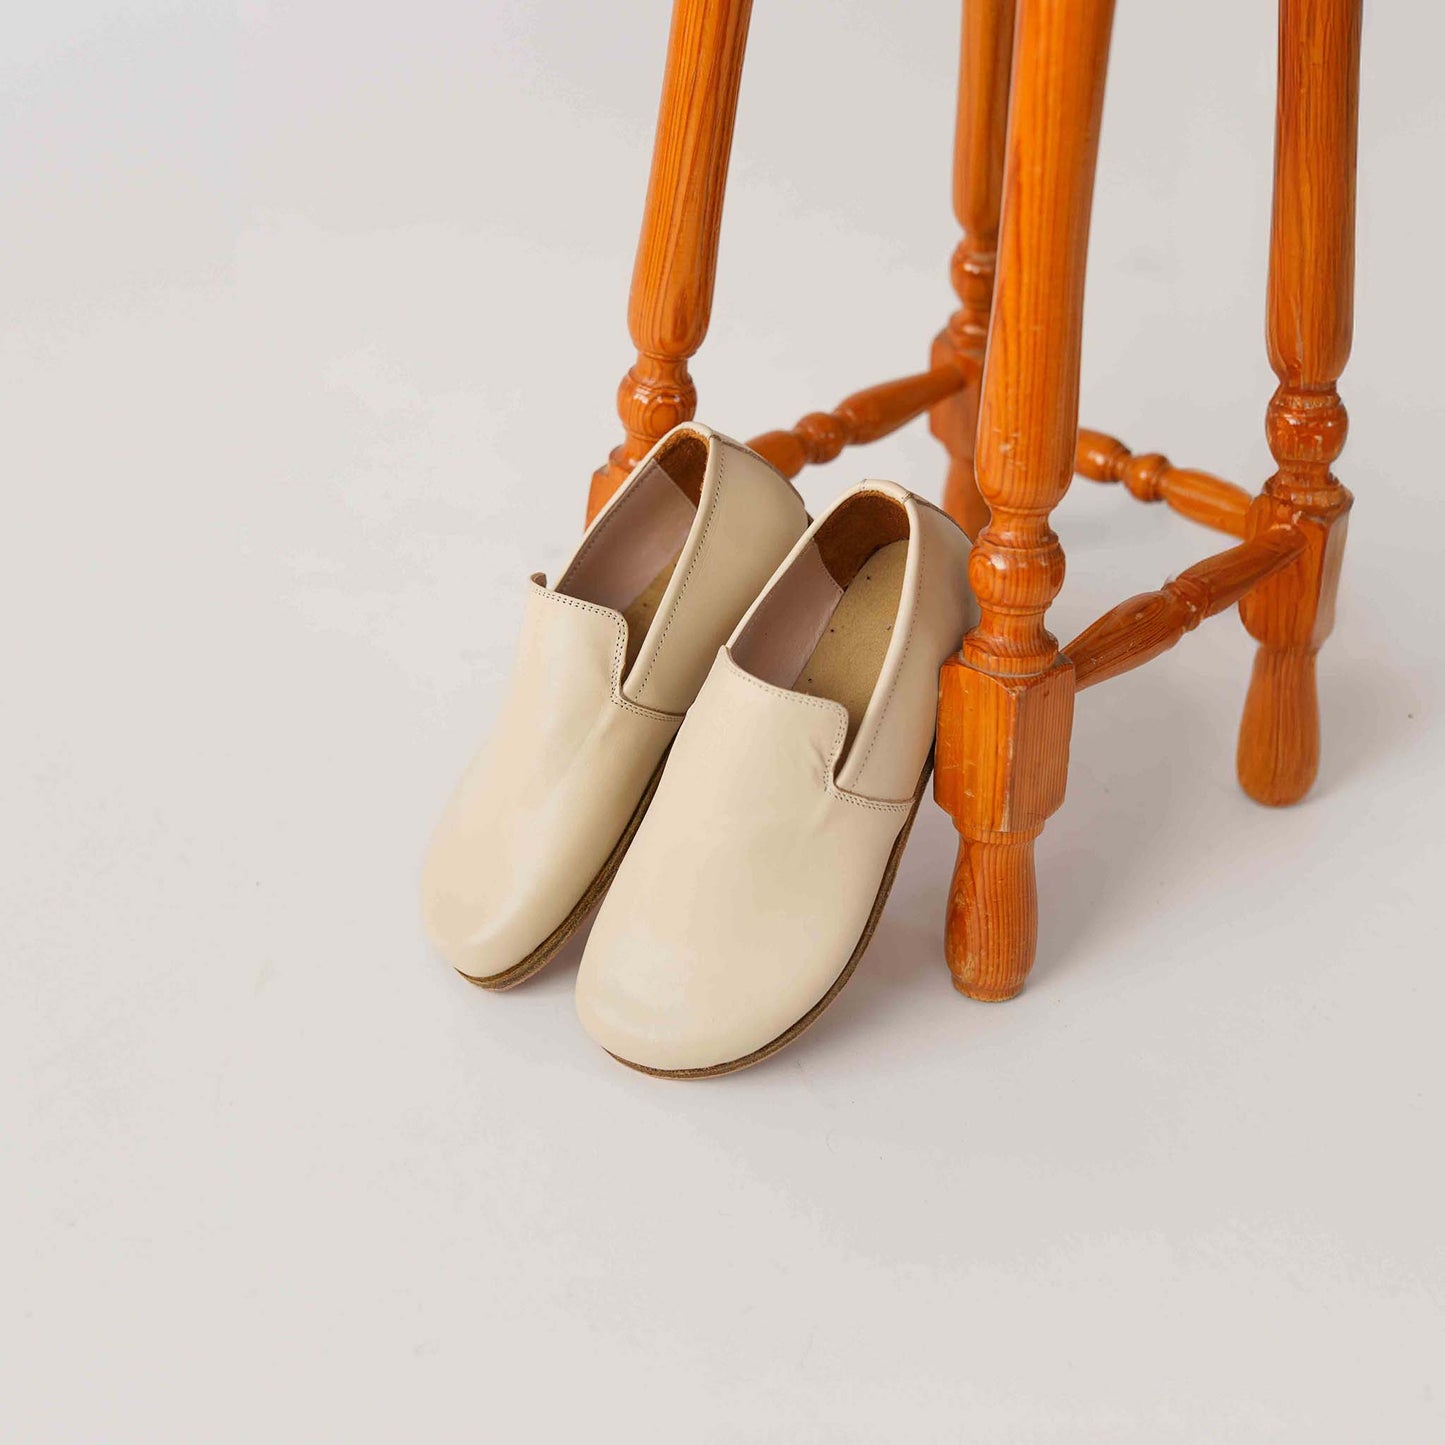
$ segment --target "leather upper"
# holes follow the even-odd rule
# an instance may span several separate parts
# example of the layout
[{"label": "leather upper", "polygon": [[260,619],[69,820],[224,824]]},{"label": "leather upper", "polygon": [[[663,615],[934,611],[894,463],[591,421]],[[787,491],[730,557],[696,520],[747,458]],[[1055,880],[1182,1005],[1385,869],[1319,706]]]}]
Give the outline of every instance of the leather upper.
[{"label": "leather upper", "polygon": [[455,967],[475,978],[502,972],[524,959],[565,919],[621,834],[682,719],[676,715],[645,709],[622,697],[620,688],[626,629],[619,613],[547,590],[539,573],[531,583],[512,681],[490,737],[465,773],[433,837],[423,876],[424,917],[433,943]]},{"label": "leather upper", "polygon": [[[845,494],[800,540],[719,655],[674,745],[659,789],[593,927],[577,982],[578,1015],[592,1037],[623,1060],[660,1070],[709,1069],[744,1058],[776,1040],[823,998],[846,967],[868,923],[896,840],[911,812],[933,740],[938,671],[978,614],[967,584],[968,540],[948,517],[893,484],[870,482]],[[850,716],[843,704],[778,684],[777,677],[796,677],[841,593],[816,542],[831,517],[871,493],[895,502],[907,520],[907,558],[890,642],[867,706],[849,741]]]},{"label": "leather upper", "polygon": [[[454,966],[475,979],[506,972],[540,947],[571,914],[617,845],[693,698],[722,639],[807,523],[803,505],[792,487],[758,456],[703,427],[689,424],[664,437],[597,517],[553,589],[537,574],[531,580],[513,674],[492,733],[463,776],[433,837],[422,875],[423,914],[431,941]],[[631,598],[670,562],[680,541],[671,577],[629,667],[629,626],[623,612]],[[706,450],[705,462],[688,482],[695,502],[657,470],[679,439]]]},{"label": "leather upper", "polygon": [[681,713],[691,705],[706,678],[717,649],[807,525],[807,514],[799,495],[770,465],[738,443],[695,425],[688,430],[710,439],[697,514],[696,532],[678,564],[623,689],[626,695],[645,706]]},{"label": "leather upper", "polygon": [[[841,788],[879,799],[911,796],[934,736],[938,672],[942,662],[958,648],[963,634],[978,620],[978,608],[966,575],[971,548],[967,537],[946,513],[893,481],[868,480],[845,492],[807,529],[737,627],[731,645],[746,666],[759,641],[775,649],[801,596],[800,578],[810,591],[826,589],[835,600],[841,590],[819,563],[815,541],[836,514],[875,494],[900,505],[908,522],[907,560],[893,635],[871,701],[837,777]],[[765,629],[772,636],[759,638],[769,620],[766,615],[776,595],[784,602],[782,623]]]}]

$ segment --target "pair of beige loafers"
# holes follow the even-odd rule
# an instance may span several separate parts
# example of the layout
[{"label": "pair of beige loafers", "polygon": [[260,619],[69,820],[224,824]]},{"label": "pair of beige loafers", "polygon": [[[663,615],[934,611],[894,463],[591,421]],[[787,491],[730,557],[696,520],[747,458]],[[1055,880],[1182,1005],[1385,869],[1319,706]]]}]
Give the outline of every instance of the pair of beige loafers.
[{"label": "pair of beige loafers", "polygon": [[967,579],[969,540],[945,514],[892,482],[869,481],[847,491],[812,524],[793,486],[753,451],[692,422],[663,438],[596,518],[556,584],[534,575],[510,687],[491,737],[466,772],[432,840],[423,875],[423,912],[432,942],[463,976],[491,990],[512,987],[546,964],[606,893],[576,980],[577,1011],[587,1032],[618,1060],[647,1072],[688,1078],[724,1073],[762,1059],[797,1036],[835,996],[865,950],[885,900],[931,765],[938,671],[977,616]]}]

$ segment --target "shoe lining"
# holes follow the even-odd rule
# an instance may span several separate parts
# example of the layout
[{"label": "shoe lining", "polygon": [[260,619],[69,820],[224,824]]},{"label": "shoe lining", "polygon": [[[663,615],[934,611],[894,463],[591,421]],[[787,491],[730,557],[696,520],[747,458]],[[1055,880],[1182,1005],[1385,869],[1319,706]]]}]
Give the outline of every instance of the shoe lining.
[{"label": "shoe lining", "polygon": [[637,657],[681,556],[680,550],[623,611],[628,631],[624,672],[630,669]]},{"label": "shoe lining", "polygon": [[910,524],[906,508],[896,499],[880,492],[861,491],[850,497],[821,522],[811,542],[773,583],[732,646],[733,660],[740,668],[776,686],[840,703],[849,717],[841,764],[860,729],[877,686],[897,624],[908,557]]},{"label": "shoe lining", "polygon": [[823,632],[792,685],[793,690],[812,696],[829,698],[844,705],[850,722],[844,749],[851,745],[877,685],[896,624],[907,562],[908,542],[902,539],[883,546],[864,559],[840,596]]},{"label": "shoe lining", "polygon": [[702,437],[683,431],[628,482],[628,492],[603,514],[575,558],[554,586],[557,592],[608,607],[623,614],[627,624],[627,669],[635,662],[696,520],[708,459],[708,444]]}]

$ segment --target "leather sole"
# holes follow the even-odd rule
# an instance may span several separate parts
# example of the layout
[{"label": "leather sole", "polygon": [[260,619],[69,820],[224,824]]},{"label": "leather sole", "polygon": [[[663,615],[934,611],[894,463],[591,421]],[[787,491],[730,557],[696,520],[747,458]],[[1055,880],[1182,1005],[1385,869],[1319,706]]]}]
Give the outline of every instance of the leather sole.
[{"label": "leather sole", "polygon": [[667,755],[666,749],[626,826],[610,854],[581,897],[563,921],[541,944],[518,963],[496,974],[476,978],[457,969],[458,974],[468,982],[489,991],[504,991],[524,981],[542,969],[560,950],[581,925],[612,880],[646,813],[661,778]]},{"label": "leather sole", "polygon": [[836,997],[851,977],[871,941],[893,885],[903,852],[933,767],[933,754],[931,749],[913,797],[912,806],[893,846],[871,911],[861,935],[846,965],[825,995],[796,1022],[775,1039],[750,1053],[737,1059],[708,1067],[676,1070],[656,1069],[611,1053],[614,1059],[632,1069],[655,1077],[677,1079],[696,1079],[716,1077],[734,1072],[763,1061],[792,1042],[810,1026]]}]

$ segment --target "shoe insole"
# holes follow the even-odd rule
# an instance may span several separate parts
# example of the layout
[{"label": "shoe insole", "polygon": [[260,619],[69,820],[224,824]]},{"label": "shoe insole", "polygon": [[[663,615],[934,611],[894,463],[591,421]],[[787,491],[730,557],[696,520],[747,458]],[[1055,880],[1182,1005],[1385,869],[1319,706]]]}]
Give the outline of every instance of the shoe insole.
[{"label": "shoe insole", "polygon": [[627,646],[624,674],[634,663],[671,579],[680,555],[680,550],[623,612],[628,628]]},{"label": "shoe insole", "polygon": [[877,550],[863,564],[841,596],[826,627],[793,686],[795,691],[836,700],[846,708],[850,720],[844,749],[850,746],[872,698],[895,627],[907,560],[908,542],[900,539]]}]

